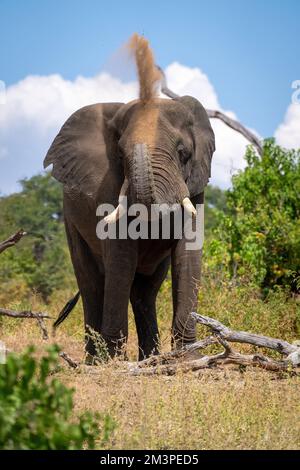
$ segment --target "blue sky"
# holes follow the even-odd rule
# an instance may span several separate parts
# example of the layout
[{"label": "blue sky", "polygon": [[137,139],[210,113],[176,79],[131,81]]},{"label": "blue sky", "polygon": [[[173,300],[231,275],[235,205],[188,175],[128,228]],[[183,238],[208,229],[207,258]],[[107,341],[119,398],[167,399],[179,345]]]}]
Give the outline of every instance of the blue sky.
[{"label": "blue sky", "polygon": [[135,31],[143,34],[151,40],[158,62],[164,67],[175,60],[189,66],[198,66],[206,73],[216,89],[222,106],[236,111],[243,122],[256,129],[264,136],[272,135],[275,129],[280,122],[290,100],[291,92],[291,82],[300,77],[299,52],[296,47],[299,39],[300,2],[296,0],[223,0],[205,1],[197,0],[171,1],[167,0],[147,2],[143,0],[112,1],[90,0],[0,0],[1,27],[0,34],[1,79],[10,85],[30,74],[46,75],[57,72],[67,79],[74,79],[77,75],[94,76],[112,53]]},{"label": "blue sky", "polygon": [[[119,59],[116,53],[135,31],[150,40],[158,64],[166,70],[169,82],[178,94],[191,94],[201,100],[204,105],[226,111],[263,137],[275,136],[279,144],[291,148],[300,147],[300,104],[291,103],[293,81],[300,80],[299,52],[297,48],[299,41],[300,0],[172,0],[125,0],[0,0],[0,80],[5,82],[7,91],[5,105],[1,104],[1,86],[0,91],[0,195],[20,189],[16,181],[41,171],[43,158],[53,139],[66,118],[79,107],[97,101],[127,101],[137,96],[137,90],[133,83],[128,87],[122,69],[118,70],[121,81],[113,81],[110,58],[115,57],[114,67]],[[212,184],[229,187],[232,172],[245,167],[244,154],[247,141],[218,121],[212,120],[218,147],[213,159]],[[110,70],[110,75],[103,75],[103,70]]]}]

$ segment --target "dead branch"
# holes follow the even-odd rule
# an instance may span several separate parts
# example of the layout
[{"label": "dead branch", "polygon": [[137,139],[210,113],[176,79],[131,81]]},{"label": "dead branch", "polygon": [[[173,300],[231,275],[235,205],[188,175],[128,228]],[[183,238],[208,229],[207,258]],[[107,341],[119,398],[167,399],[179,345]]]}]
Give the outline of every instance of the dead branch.
[{"label": "dead branch", "polygon": [[214,333],[218,333],[222,339],[232,342],[247,343],[255,346],[262,347],[274,350],[278,352],[287,356],[295,352],[300,351],[298,347],[287,342],[283,340],[268,337],[261,335],[240,331],[235,331],[230,329],[217,320],[192,312],[191,315],[197,322],[210,328]]},{"label": "dead branch", "polygon": [[150,357],[144,360],[140,361],[136,363],[131,363],[133,367],[143,368],[151,366],[155,366],[169,364],[178,360],[185,360],[189,358],[192,354],[198,351],[218,342],[217,337],[211,336],[204,339],[191,344],[185,346],[181,349],[175,350],[161,354]]},{"label": "dead branch", "polygon": [[[36,313],[29,311],[24,311],[18,312],[6,309],[0,308],[0,315],[2,315],[14,318],[29,318],[36,319],[41,331],[43,340],[48,340],[49,336],[47,328],[45,324],[44,319],[51,318],[48,314],[44,313]],[[78,367],[78,365],[68,354],[64,352],[60,352],[59,355],[62,359],[66,361],[70,367],[74,369]]]},{"label": "dead branch", "polygon": [[224,358],[224,353],[214,355],[210,356],[204,356],[198,359],[170,364],[164,365],[160,364],[154,367],[149,367],[141,368],[138,363],[128,363],[128,369],[121,372],[129,373],[129,375],[137,376],[144,375],[142,376],[157,375],[174,375],[179,371],[183,372],[196,371],[200,369],[213,367],[211,366],[216,365],[218,360]]},{"label": "dead branch", "polygon": [[232,364],[248,366],[257,366],[266,370],[273,371],[287,371],[291,366],[288,361],[276,361],[261,355],[256,354],[250,355],[246,355],[233,351],[226,353],[226,352],[210,356],[205,356],[195,360],[179,363],[160,365],[155,367],[141,368],[137,366],[130,365],[126,371],[122,371],[134,376],[169,375],[174,375],[179,372],[185,373],[186,372],[192,372],[224,365],[228,364]]},{"label": "dead branch", "polygon": [[174,375],[179,372],[183,373],[190,372],[194,372],[203,369],[213,368],[229,364],[241,365],[246,366],[259,367],[269,371],[280,372],[289,370],[293,367],[290,361],[286,360],[277,361],[259,354],[246,355],[232,350],[232,349],[228,347],[222,353],[216,354],[211,356],[207,355],[195,360],[180,362],[176,362],[164,365],[160,364],[153,367],[139,367],[139,363],[129,363],[127,370],[123,370],[122,373],[126,373],[135,376]]},{"label": "dead branch", "polygon": [[71,368],[75,369],[80,365],[72,359],[68,354],[64,352],[60,352],[59,355],[62,359],[66,361]]},{"label": "dead branch", "polygon": [[8,248],[13,246],[21,240],[22,237],[26,235],[26,232],[24,230],[20,229],[20,230],[11,236],[6,240],[2,242],[0,242],[0,253],[1,253]]},{"label": "dead branch", "polygon": [[14,318],[29,318],[40,319],[51,318],[48,314],[39,312],[35,313],[31,311],[26,311],[28,310],[17,312],[19,311],[12,311],[14,310],[0,308],[0,315],[6,316]]},{"label": "dead branch", "polygon": [[[140,362],[127,363],[127,369],[120,372],[135,376],[164,375],[173,375],[180,371],[183,372],[193,371],[231,364],[258,367],[271,371],[287,371],[293,368],[300,366],[300,347],[282,340],[241,331],[235,331],[230,329],[217,320],[192,312],[191,316],[199,323],[206,326],[212,330],[214,336],[206,338],[187,346],[181,350],[155,356]],[[247,343],[256,346],[275,350],[286,357],[280,360],[276,360],[257,353],[253,354],[242,354],[233,350],[229,342]],[[206,355],[196,359],[189,360],[189,352],[194,352],[217,342],[225,349],[222,353],[211,355]]]},{"label": "dead branch", "polygon": [[48,340],[49,338],[49,336],[47,328],[43,319],[44,318],[38,317],[37,320],[37,322],[40,328],[42,335],[43,340]]},{"label": "dead branch", "polygon": [[[225,114],[218,110],[214,110],[206,109],[207,114],[210,119],[219,119],[228,126],[232,129],[244,136],[256,149],[259,155],[262,155],[262,145],[260,139],[252,132],[244,126],[239,122],[231,118]],[[179,98],[180,96],[172,91],[167,85],[166,77],[164,72],[158,65],[157,67],[161,74],[161,92],[167,96],[173,99]]]}]

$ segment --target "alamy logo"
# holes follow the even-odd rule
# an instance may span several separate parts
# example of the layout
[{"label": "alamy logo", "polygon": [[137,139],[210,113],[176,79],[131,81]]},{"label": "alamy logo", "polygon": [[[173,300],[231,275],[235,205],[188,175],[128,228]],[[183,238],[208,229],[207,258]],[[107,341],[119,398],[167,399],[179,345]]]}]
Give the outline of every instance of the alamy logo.
[{"label": "alamy logo", "polygon": [[[181,204],[174,204],[170,206],[166,204],[152,204],[149,210],[142,204],[133,204],[128,206],[127,196],[122,196],[119,200],[119,204],[117,208],[110,204],[102,204],[98,206],[96,213],[101,219],[98,223],[96,229],[97,237],[102,240],[107,239],[149,239],[153,240],[164,239],[179,239],[186,238],[186,250],[198,250],[202,248],[204,240],[204,204],[197,204],[195,209],[192,205],[192,212],[187,210],[182,210]],[[118,228],[116,223],[118,220]]]},{"label": "alamy logo", "polygon": [[294,89],[295,89],[294,93],[292,95],[292,103],[295,104],[300,104],[300,80],[297,80],[293,81],[291,86],[293,90]]}]

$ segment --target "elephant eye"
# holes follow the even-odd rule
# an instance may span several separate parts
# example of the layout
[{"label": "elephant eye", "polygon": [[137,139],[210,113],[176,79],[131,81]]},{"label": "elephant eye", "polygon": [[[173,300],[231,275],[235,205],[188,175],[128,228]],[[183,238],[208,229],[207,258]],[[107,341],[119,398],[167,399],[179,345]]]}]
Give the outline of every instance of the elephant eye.
[{"label": "elephant eye", "polygon": [[180,160],[182,163],[186,163],[189,159],[191,155],[191,154],[188,150],[183,144],[179,144],[177,148],[177,152],[179,156]]}]

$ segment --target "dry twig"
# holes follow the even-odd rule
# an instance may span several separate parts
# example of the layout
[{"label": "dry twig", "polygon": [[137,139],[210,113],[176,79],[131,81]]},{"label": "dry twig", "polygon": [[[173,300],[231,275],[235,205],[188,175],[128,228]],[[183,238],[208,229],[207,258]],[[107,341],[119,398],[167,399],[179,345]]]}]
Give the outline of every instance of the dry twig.
[{"label": "dry twig", "polygon": [[80,365],[75,361],[66,353],[62,351],[62,352],[59,353],[59,355],[62,359],[66,361],[69,366],[74,369],[75,369]]}]

